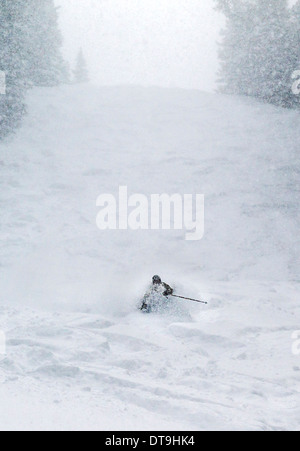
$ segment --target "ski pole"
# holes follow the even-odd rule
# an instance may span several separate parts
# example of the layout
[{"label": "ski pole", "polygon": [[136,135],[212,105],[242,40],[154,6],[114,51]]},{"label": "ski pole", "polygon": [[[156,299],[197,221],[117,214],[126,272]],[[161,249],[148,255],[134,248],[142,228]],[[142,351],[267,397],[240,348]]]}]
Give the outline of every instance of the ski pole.
[{"label": "ski pole", "polygon": [[173,295],[170,296],[182,299],[191,301],[204,304],[207,305],[208,305],[208,302],[198,300],[190,298],[180,296],[176,295],[171,294]]}]

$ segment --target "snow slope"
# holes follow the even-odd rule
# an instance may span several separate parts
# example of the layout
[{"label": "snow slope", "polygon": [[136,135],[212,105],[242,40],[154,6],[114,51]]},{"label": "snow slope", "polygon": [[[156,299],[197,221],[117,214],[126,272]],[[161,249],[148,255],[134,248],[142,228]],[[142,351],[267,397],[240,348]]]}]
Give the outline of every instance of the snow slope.
[{"label": "snow slope", "polygon": [[[272,430],[299,429],[300,356],[292,353],[292,333],[299,328],[299,149],[300,137],[299,114],[246,100],[191,91],[119,87],[105,88],[83,86],[35,90],[29,96],[29,114],[17,135],[1,145],[0,156],[1,249],[0,254],[0,329],[6,333],[7,354],[0,357],[0,429],[83,429],[128,430],[143,429],[168,430],[246,429]],[[203,193],[206,197],[205,237],[201,242],[185,242],[185,231],[99,231],[96,226],[96,198],[103,193],[117,193],[120,185],[127,185],[130,193]],[[210,305],[185,304],[162,316],[146,316],[136,312],[135,306],[154,273],[158,273],[181,294],[208,300]]]}]

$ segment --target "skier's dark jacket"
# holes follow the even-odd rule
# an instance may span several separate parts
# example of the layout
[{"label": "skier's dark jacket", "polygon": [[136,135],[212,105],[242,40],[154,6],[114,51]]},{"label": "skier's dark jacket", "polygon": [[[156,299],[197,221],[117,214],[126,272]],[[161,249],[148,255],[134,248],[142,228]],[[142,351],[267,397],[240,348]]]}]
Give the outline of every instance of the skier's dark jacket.
[{"label": "skier's dark jacket", "polygon": [[168,296],[173,294],[174,292],[174,290],[167,284],[163,282],[162,281],[162,285],[165,289],[165,291],[163,293],[164,296]]}]

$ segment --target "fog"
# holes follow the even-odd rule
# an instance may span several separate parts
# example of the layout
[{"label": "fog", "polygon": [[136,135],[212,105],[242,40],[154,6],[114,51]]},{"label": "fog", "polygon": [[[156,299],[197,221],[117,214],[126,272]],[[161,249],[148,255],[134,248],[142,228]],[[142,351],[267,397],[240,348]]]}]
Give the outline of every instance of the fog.
[{"label": "fog", "polygon": [[89,65],[91,82],[101,85],[135,84],[134,85],[193,88],[209,91],[213,91],[215,87],[216,73],[218,68],[217,45],[224,18],[213,9],[213,0],[189,0],[185,1],[179,0],[84,0],[57,0],[60,10],[61,28],[63,32],[65,56],[72,65],[79,48],[82,47]]}]

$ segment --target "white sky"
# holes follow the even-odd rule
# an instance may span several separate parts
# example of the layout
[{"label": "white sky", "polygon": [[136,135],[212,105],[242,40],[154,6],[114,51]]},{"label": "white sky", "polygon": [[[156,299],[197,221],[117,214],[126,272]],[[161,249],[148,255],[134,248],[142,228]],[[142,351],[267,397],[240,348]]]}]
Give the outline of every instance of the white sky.
[{"label": "white sky", "polygon": [[155,85],[171,87],[194,88],[209,91],[213,91],[218,66],[217,51],[217,42],[223,22],[222,16],[213,10],[213,0],[55,0],[60,7],[61,25],[65,41],[65,54],[72,63],[79,48],[82,47],[87,58],[92,81],[101,85],[124,84]]}]

